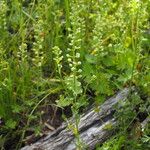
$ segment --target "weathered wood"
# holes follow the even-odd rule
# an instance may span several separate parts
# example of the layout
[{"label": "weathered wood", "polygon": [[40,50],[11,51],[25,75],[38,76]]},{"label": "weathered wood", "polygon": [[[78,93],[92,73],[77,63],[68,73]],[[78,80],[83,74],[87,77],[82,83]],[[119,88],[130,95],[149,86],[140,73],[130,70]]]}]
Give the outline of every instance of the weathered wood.
[{"label": "weathered wood", "polygon": [[150,117],[148,116],[141,124],[142,130],[144,130],[148,124],[149,122],[150,124]]},{"label": "weathered wood", "polygon": [[[84,114],[81,117],[79,125],[79,131],[80,137],[82,140],[84,146],[84,143],[87,147],[87,148],[91,150],[94,149],[95,145],[99,143],[102,143],[112,136],[114,130],[115,125],[117,122],[113,115],[115,111],[114,106],[115,105],[120,101],[125,101],[130,92],[130,90],[126,88],[119,92],[113,97],[104,102],[100,107],[99,105],[99,112],[95,112],[94,106]],[[25,147],[20,150],[75,150],[76,148],[76,139],[73,133],[69,130],[67,126],[68,126],[67,123],[63,123],[57,130],[50,133],[46,137],[31,145]],[[74,119],[71,119],[70,122],[74,123]],[[111,126],[113,126],[109,129],[107,128]]]}]

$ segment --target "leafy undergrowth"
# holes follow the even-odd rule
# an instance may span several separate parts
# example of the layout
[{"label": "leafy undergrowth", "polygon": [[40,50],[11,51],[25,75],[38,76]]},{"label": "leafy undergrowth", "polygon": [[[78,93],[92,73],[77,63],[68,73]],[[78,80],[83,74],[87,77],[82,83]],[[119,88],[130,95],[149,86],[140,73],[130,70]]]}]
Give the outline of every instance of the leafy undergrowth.
[{"label": "leafy undergrowth", "polygon": [[[45,135],[48,130],[53,130],[61,124],[63,118],[73,115],[76,119],[75,127],[78,134],[78,124],[80,117],[79,112],[84,111],[89,104],[94,103],[96,106],[101,104],[107,97],[111,96],[120,89],[127,87],[136,86],[141,97],[134,96],[130,98],[125,110],[118,110],[117,114],[122,122],[122,126],[118,128],[118,134],[103,145],[99,146],[100,150],[112,149],[116,150],[123,149],[147,149],[150,141],[150,130],[147,126],[140,136],[129,136],[132,132],[131,126],[140,115],[145,118],[149,116],[150,78],[150,33],[149,24],[150,0],[144,0],[82,0],[15,0],[11,1],[5,0],[1,0],[0,3],[0,145],[1,149],[18,149],[25,144],[32,141],[34,138]],[[137,104],[137,110],[133,111],[132,107]]]}]

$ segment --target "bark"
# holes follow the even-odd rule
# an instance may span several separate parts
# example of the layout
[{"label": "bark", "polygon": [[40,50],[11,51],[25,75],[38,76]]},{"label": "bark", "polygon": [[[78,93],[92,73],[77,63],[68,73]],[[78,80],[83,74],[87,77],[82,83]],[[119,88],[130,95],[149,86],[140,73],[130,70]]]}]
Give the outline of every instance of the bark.
[{"label": "bark", "polygon": [[[101,144],[113,135],[115,128],[116,123],[117,125],[117,120],[113,115],[115,111],[115,110],[114,106],[119,102],[124,101],[126,100],[130,92],[131,91],[127,88],[126,88],[121,91],[120,91],[114,96],[110,98],[106,101],[100,106],[99,107],[99,112],[96,112],[94,106],[81,116],[80,122],[79,125],[79,134],[82,141],[82,145],[85,145],[87,149],[91,150],[95,148],[96,144]],[[76,148],[76,139],[72,131],[68,129],[68,125],[67,123],[63,123],[58,129],[50,133],[46,137],[31,145],[26,146],[20,150],[75,150]],[[73,124],[74,123],[74,119],[70,119],[68,123]]]}]

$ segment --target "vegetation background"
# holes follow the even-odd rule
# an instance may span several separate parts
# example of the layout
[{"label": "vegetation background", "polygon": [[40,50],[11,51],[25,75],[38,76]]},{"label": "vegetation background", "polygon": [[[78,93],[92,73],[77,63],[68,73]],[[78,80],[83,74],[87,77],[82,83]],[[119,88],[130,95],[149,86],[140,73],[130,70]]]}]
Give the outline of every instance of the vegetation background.
[{"label": "vegetation background", "polygon": [[[41,134],[45,126],[44,122],[48,120],[43,119],[46,115],[49,120],[49,124],[58,126],[61,119],[61,114],[66,120],[68,116],[75,116],[77,122],[74,126],[76,135],[78,135],[78,123],[80,119],[80,113],[86,109],[90,103],[94,103],[95,107],[103,103],[106,98],[113,95],[121,88],[135,86],[137,90],[129,99],[126,103],[126,109],[122,110],[118,110],[117,115],[122,124],[117,135],[104,144],[97,147],[98,150],[108,150],[133,149],[146,150],[150,149],[150,130],[148,125],[141,135],[133,134],[132,139],[128,140],[131,133],[127,130],[130,124],[141,114],[141,118],[149,116],[150,108],[150,30],[149,24],[150,20],[150,0],[11,0],[1,0],[0,3],[0,145],[1,149],[18,149],[26,143],[26,136],[33,134],[37,136]],[[133,106],[137,108],[133,111]]]}]

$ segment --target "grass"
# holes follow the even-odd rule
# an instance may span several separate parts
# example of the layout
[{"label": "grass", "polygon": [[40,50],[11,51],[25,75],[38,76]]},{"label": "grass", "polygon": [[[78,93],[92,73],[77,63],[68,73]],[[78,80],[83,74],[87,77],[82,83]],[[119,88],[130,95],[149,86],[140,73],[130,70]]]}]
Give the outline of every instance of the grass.
[{"label": "grass", "polygon": [[[77,140],[77,146],[81,149],[80,138],[78,134],[78,123],[80,119],[79,111],[89,105],[89,97],[88,93],[91,93],[93,101],[97,106],[101,103],[109,96],[113,95],[116,91],[125,87],[130,87],[134,85],[139,89],[141,96],[145,100],[140,103],[140,107],[145,107],[144,111],[148,114],[150,79],[150,63],[149,58],[150,48],[149,43],[150,39],[149,30],[149,24],[150,0],[143,0],[139,1],[135,0],[128,1],[122,0],[105,0],[101,1],[85,0],[76,1],[62,0],[41,0],[37,1],[23,0],[21,1],[17,0],[11,1],[1,0],[0,5],[0,97],[0,145],[1,149],[19,149],[28,133],[27,131],[32,128],[34,133],[40,133],[43,126],[38,122],[38,118],[43,116],[39,111],[43,106],[47,107],[54,106],[62,109],[69,107],[72,113],[76,118],[75,128]],[[19,144],[15,148],[15,144],[8,148],[9,139],[19,139]],[[123,139],[122,135],[117,137],[122,141],[119,143],[125,143]],[[147,131],[144,135],[148,136]],[[137,103],[132,102],[133,105]],[[129,114],[127,113],[127,119]]]}]

